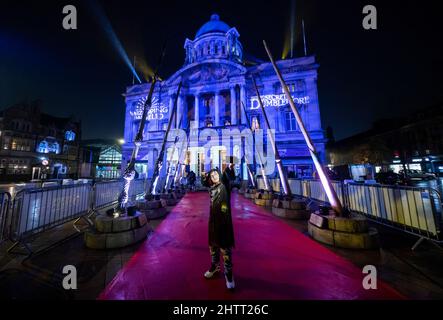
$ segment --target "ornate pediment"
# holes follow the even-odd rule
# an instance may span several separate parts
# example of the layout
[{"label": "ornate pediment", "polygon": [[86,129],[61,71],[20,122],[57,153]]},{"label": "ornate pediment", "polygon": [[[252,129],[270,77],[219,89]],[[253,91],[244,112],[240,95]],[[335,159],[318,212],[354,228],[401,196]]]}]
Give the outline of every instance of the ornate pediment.
[{"label": "ornate pediment", "polygon": [[232,76],[236,76],[241,75],[246,73],[246,69],[242,66],[237,64],[232,63],[220,62],[213,62],[207,63],[195,64],[187,67],[181,70],[171,77],[168,81],[172,84],[174,84],[179,81],[179,78],[183,80],[183,85],[193,85],[204,84],[228,81]]}]

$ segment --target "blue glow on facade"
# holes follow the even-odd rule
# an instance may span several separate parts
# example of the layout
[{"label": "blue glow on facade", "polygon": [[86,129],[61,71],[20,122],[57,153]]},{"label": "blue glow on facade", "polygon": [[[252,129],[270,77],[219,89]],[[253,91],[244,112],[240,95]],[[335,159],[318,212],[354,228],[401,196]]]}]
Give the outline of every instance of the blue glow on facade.
[{"label": "blue glow on facade", "polygon": [[52,141],[42,140],[38,145],[36,150],[38,153],[42,153],[46,154],[51,153],[59,154],[60,152],[60,146],[58,142],[54,141]]},{"label": "blue glow on facade", "polygon": [[[177,128],[181,119],[180,128],[188,131],[190,126],[197,128],[199,132],[209,127],[220,132],[224,129],[237,129],[241,131],[248,126],[248,118],[254,129],[267,129],[259,106],[251,78],[252,74],[257,81],[271,126],[275,131],[276,142],[285,169],[298,177],[312,177],[315,170],[307,147],[277,78],[270,63],[246,63],[243,58],[243,48],[239,40],[240,35],[236,28],[230,27],[216,15],[212,15],[210,20],[201,27],[193,40],[186,39],[184,45],[185,54],[183,67],[154,89],[155,105],[144,133],[144,140],[139,153],[139,164],[146,166],[148,176],[152,175],[154,163],[161,146],[165,125],[169,118],[178,82],[183,81],[182,92],[178,99],[177,116],[172,128]],[[302,118],[321,157],[324,158],[324,134],[321,126],[317,87],[317,64],[313,55],[312,56],[283,60],[277,62],[299,109]],[[214,147],[209,156],[202,153],[200,145],[192,144],[187,153],[187,158],[193,160],[187,170],[192,170],[198,175],[208,170],[203,164],[206,156],[211,158],[211,166],[222,168],[233,159],[226,156],[226,148],[232,148],[231,153],[240,162],[236,167],[237,173],[247,180],[247,172],[241,146],[223,146],[220,138],[220,145]],[[122,148],[123,153],[122,168],[130,157],[132,146],[141,116],[140,105],[146,98],[150,83],[128,87],[126,93],[125,144]],[[161,174],[166,175],[167,165],[165,165]],[[247,109],[246,115],[242,108],[242,103]],[[265,150],[269,149],[265,140]],[[261,174],[257,167],[255,173]],[[172,143],[166,148],[172,148]]]},{"label": "blue glow on facade", "polygon": [[75,141],[75,132],[74,132],[70,130],[68,131],[66,131],[65,134],[65,140],[68,141]]}]

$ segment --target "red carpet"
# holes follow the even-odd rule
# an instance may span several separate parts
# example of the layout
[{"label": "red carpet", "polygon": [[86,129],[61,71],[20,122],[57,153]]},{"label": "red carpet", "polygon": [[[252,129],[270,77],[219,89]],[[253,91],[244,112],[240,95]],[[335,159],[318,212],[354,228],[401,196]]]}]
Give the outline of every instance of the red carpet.
[{"label": "red carpet", "polygon": [[234,274],[237,287],[234,293],[226,289],[223,277],[206,281],[202,275],[210,265],[209,250],[207,246],[207,223],[209,207],[209,195],[204,192],[187,194],[160,225],[150,240],[146,241],[100,295],[98,299],[154,299],[158,300],[169,299],[315,299],[402,299],[403,297],[393,289],[378,281],[378,290],[364,290],[362,286],[363,274],[359,268],[317,243],[250,201],[237,194],[232,195],[234,226],[237,247],[233,251]]}]

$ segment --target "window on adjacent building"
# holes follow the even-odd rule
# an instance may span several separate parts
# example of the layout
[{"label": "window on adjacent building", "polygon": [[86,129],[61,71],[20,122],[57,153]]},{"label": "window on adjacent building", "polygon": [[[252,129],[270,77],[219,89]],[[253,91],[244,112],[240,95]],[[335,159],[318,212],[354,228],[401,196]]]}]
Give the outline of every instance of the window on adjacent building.
[{"label": "window on adjacent building", "polygon": [[9,137],[5,137],[3,141],[3,148],[4,150],[8,150],[10,147],[10,139]]},{"label": "window on adjacent building", "polygon": [[293,113],[291,112],[286,112],[285,118],[286,120],[286,130],[289,131],[293,131],[297,130],[297,125],[295,117]]},{"label": "window on adjacent building", "polygon": [[74,141],[75,139],[75,133],[73,131],[69,130],[70,131],[66,131],[65,134],[65,139],[68,141]]},{"label": "window on adjacent building", "polygon": [[49,150],[47,141],[44,140],[40,142],[37,148],[37,152],[42,153],[49,153]]}]

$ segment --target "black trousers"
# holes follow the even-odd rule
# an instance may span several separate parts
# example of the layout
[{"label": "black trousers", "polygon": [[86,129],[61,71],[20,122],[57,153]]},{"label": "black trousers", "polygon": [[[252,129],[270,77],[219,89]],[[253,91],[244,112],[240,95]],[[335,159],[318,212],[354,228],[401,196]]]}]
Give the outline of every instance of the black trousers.
[{"label": "black trousers", "polygon": [[232,249],[230,248],[221,248],[213,246],[210,246],[211,261],[213,265],[219,265],[220,263],[220,252],[222,256],[224,264],[224,273],[228,273],[232,272],[233,265],[232,264]]}]

